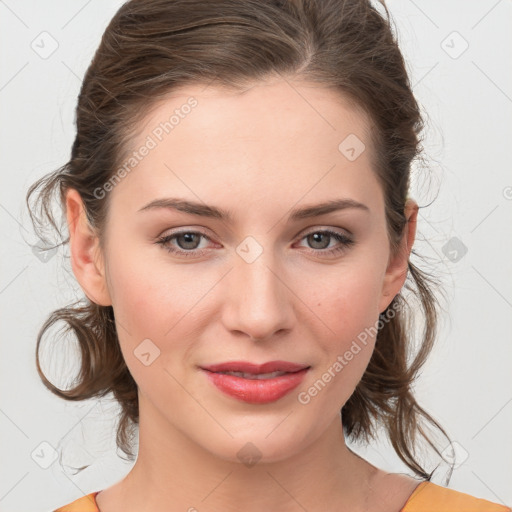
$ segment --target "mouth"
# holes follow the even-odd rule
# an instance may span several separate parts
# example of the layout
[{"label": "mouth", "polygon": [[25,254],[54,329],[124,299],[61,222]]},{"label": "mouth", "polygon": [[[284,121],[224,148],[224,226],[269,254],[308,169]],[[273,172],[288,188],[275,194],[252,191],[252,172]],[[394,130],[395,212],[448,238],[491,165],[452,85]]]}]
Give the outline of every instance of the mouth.
[{"label": "mouth", "polygon": [[273,402],[283,397],[299,385],[304,378],[310,366],[282,361],[272,361],[260,365],[241,361],[235,361],[200,367],[211,383],[223,393],[243,402],[255,404],[261,404]]}]

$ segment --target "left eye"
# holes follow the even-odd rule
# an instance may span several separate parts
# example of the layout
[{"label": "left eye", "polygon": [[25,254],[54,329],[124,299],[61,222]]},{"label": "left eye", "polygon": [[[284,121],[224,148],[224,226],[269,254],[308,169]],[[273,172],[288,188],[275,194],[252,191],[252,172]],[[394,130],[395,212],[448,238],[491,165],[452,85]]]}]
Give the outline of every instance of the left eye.
[{"label": "left eye", "polygon": [[[305,235],[302,239],[307,239],[309,243],[314,245],[319,243],[321,247],[313,247],[325,253],[330,254],[345,250],[349,247],[354,244],[354,240],[341,233],[329,230],[317,230]],[[333,239],[341,245],[326,250],[330,244],[328,243]],[[322,239],[324,240],[328,239],[326,246]]]},{"label": "left eye", "polygon": [[[199,249],[198,245],[200,242],[201,238],[211,241],[209,237],[201,232],[189,231],[183,231],[158,238],[157,243],[163,246],[168,252],[188,257],[201,255],[205,249]],[[330,255],[347,249],[355,243],[351,238],[341,233],[329,230],[317,230],[302,236],[300,240],[307,240],[309,244],[320,245],[312,248],[314,253],[325,254]],[[338,246],[328,248],[332,239],[340,243]],[[176,242],[177,246],[172,244],[170,242]]]}]

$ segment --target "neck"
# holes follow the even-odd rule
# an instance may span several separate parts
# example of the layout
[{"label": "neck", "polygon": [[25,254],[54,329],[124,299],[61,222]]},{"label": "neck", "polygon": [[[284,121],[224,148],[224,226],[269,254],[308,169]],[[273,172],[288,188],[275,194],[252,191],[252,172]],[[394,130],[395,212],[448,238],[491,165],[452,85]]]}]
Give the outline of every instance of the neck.
[{"label": "neck", "polygon": [[[362,510],[374,476],[378,470],[349,450],[345,443],[340,417],[336,417],[322,436],[305,446],[285,459],[269,462],[260,461],[253,464],[244,460],[235,461],[223,459],[204,449],[168,422],[140,400],[139,448],[137,460],[129,474],[118,485],[117,508],[127,511],[144,510],[189,510],[236,511],[259,512],[271,510],[279,510],[285,512],[302,508],[306,510]],[[97,502],[101,509],[101,492]]]}]

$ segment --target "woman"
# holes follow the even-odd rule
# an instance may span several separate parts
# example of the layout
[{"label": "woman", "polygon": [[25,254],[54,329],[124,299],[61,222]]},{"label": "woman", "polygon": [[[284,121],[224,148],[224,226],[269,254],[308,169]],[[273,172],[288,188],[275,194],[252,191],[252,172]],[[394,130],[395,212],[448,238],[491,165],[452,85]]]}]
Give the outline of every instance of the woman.
[{"label": "woman", "polygon": [[[417,403],[410,389],[434,342],[437,311],[432,279],[409,261],[415,237],[418,205],[408,194],[411,163],[418,153],[421,116],[387,18],[362,0],[221,1],[132,0],[123,5],[110,23],[84,79],[77,107],[77,133],[69,163],[32,186],[29,196],[39,187],[42,207],[57,187],[66,213],[72,269],[87,298],[84,305],[55,311],[42,328],[37,342],[52,324],[63,319],[76,334],[82,354],[81,373],[74,389],[61,390],[51,384],[37,364],[43,383],[59,396],[74,401],[112,392],[123,408],[118,431],[118,445],[130,455],[132,428],[138,426],[139,445],[136,463],[124,480],[57,509],[63,511],[255,510],[417,511],[464,510],[506,511],[510,508],[438,486],[415,453],[419,434],[441,455],[421,425],[426,423],[448,438],[440,425]],[[415,475],[386,473],[349,450],[344,438],[369,440],[383,424],[397,453]],[[416,298],[427,323],[419,351],[411,361],[411,309],[403,289]]]}]

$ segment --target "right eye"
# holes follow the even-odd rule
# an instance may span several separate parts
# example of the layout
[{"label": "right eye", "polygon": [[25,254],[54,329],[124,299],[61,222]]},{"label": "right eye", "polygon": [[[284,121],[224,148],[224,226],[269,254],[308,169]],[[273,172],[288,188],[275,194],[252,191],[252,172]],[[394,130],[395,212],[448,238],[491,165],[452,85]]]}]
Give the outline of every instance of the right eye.
[{"label": "right eye", "polygon": [[[200,232],[194,231],[181,231],[175,233],[159,237],[156,243],[161,245],[169,252],[181,256],[189,257],[202,255],[204,252],[204,248],[199,250],[197,254],[197,243],[203,238],[211,240],[208,236]],[[176,241],[178,248],[170,242]]]}]

